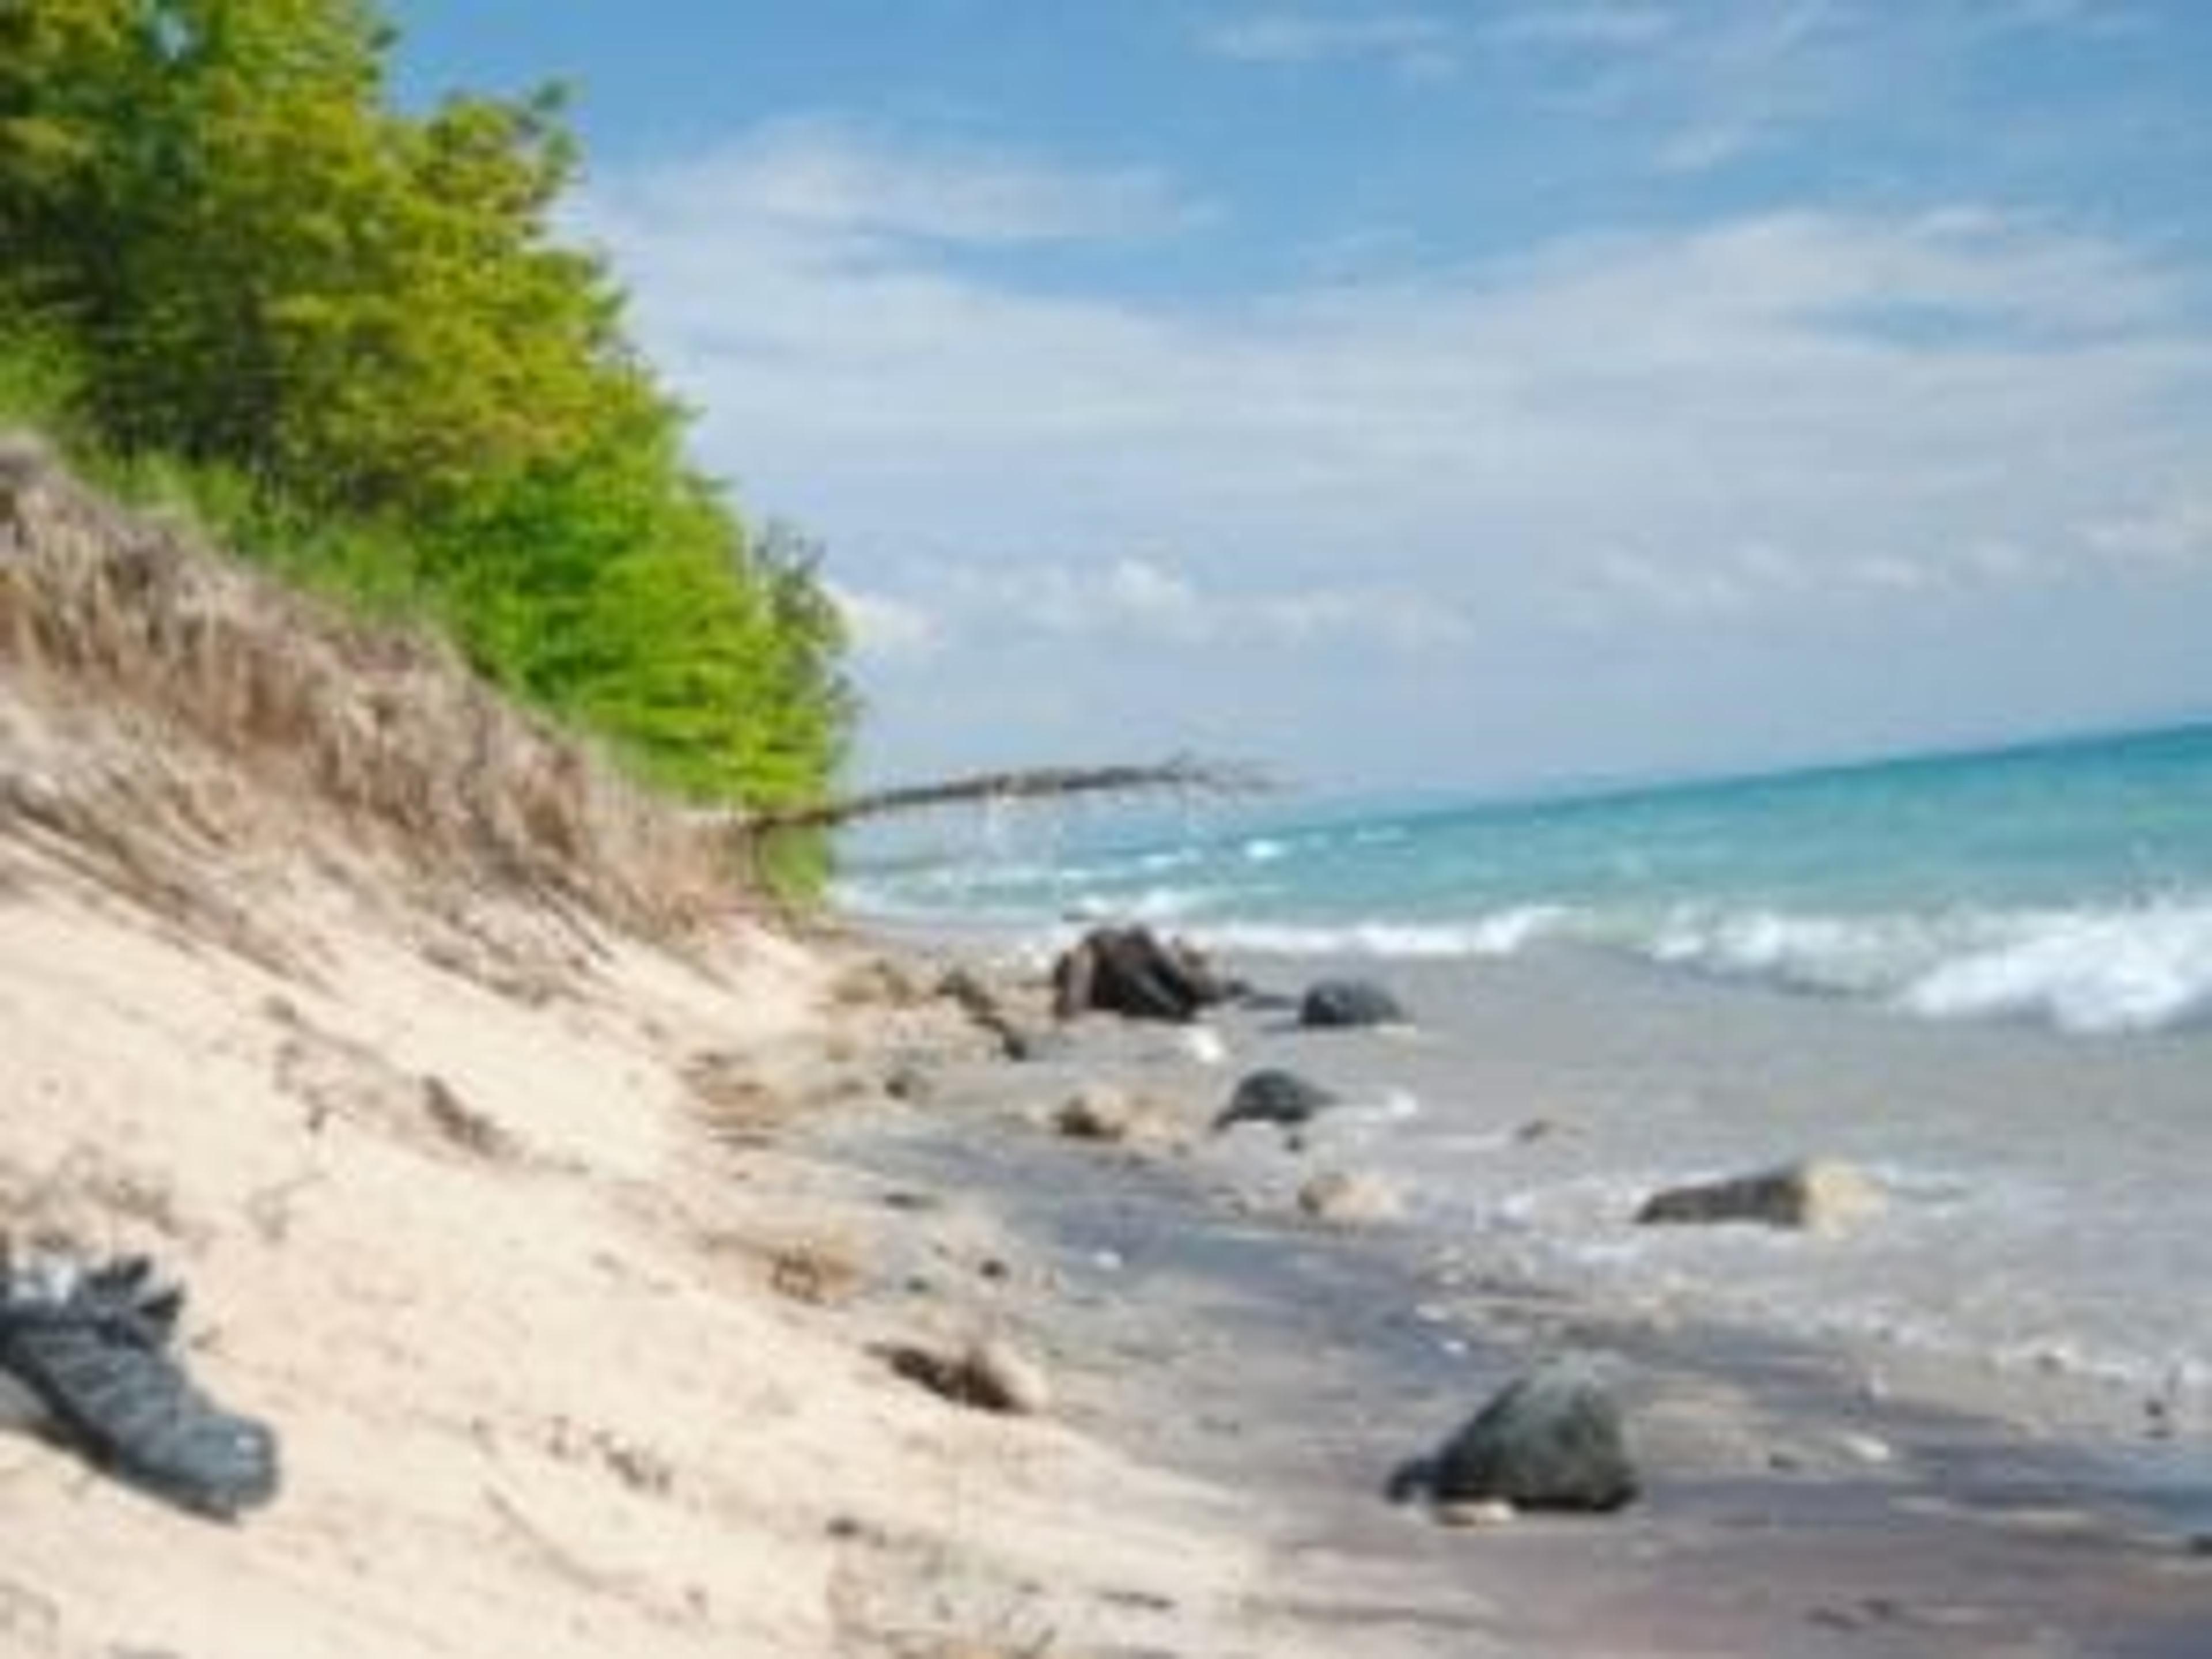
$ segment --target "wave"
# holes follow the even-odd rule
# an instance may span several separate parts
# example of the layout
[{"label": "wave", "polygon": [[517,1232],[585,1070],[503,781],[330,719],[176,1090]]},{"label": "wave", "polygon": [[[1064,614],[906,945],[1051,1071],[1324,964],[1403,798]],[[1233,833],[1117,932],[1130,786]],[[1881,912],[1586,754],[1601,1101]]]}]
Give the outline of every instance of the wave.
[{"label": "wave", "polygon": [[2173,1029],[2203,1021],[2212,1013],[2212,902],[2150,904],[2129,912],[2068,912],[2034,920],[2010,930],[2010,938],[1950,960],[1917,978],[1897,1000],[1909,1011],[1933,1018],[2039,1017],[2065,1030],[2090,1033],[2136,1032]]},{"label": "wave", "polygon": [[1231,865],[1218,866],[1180,850],[1073,865],[884,872],[839,884],[841,901],[884,919],[1012,929],[1046,937],[1102,921],[1135,921],[1184,931],[1206,949],[1268,955],[1494,959],[1554,945],[1598,950],[1700,975],[1846,998],[1930,1020],[2025,1020],[2079,1034],[2136,1034],[2212,1024],[2212,890],[2199,885],[2136,900],[2071,905],[1988,904],[1862,912],[1729,902],[1517,902],[1470,914],[1410,916],[1391,906],[1337,921],[1284,915],[1300,884],[1279,878],[1283,861],[1308,850],[1302,837],[1250,836],[1233,844]]},{"label": "wave", "polygon": [[1366,956],[1412,958],[1493,957],[1511,956],[1540,938],[1563,931],[1572,913],[1562,906],[1534,905],[1514,908],[1465,923],[1410,923],[1380,920],[1335,925],[1261,922],[1227,922],[1210,925],[1198,931],[1199,942],[1210,950],[1291,956]]},{"label": "wave", "polygon": [[2212,1022],[2212,898],[2189,896],[2095,907],[1858,915],[1680,906],[1652,917],[1557,904],[1515,905],[1462,922],[1409,923],[1376,920],[1329,926],[1264,923],[1206,927],[1200,941],[1215,949],[1290,955],[1364,955],[1416,958],[1509,957],[1538,945],[1563,943],[1622,952],[1670,969],[1878,1003],[1909,1015],[1936,1020],[2031,1020],[2080,1035],[2142,1034]]},{"label": "wave", "polygon": [[2078,1035],[2136,1033],[2185,1027],[2212,1015],[2212,899],[2166,899],[2101,907],[1965,912],[1933,916],[1839,917],[1758,911],[1692,922],[1678,918],[1649,952],[1658,961],[1800,988],[1865,997],[1911,1014],[1934,1019],[2031,1019]]}]

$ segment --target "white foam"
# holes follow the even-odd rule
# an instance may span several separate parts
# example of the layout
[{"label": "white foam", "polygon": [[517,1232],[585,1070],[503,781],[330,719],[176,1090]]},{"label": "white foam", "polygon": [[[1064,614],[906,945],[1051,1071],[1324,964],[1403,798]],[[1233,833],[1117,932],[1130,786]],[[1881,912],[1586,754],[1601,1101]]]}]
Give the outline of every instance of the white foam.
[{"label": "white foam", "polygon": [[[1645,912],[1533,901],[1462,916],[1408,921],[1376,917],[1334,921],[1237,920],[1271,897],[1267,889],[1191,879],[1129,890],[1112,880],[1064,882],[1049,898],[1058,924],[1124,919],[1186,930],[1206,950],[1298,957],[1364,956],[1388,959],[1499,958],[1555,942],[1627,953],[1672,968],[1875,1002],[1911,1016],[1937,1020],[2033,1020],[2075,1034],[2146,1033],[2212,1022],[2212,895],[2203,890],[2077,908],[1978,908],[1854,914],[1709,902]],[[841,901],[877,916],[1016,926],[1043,923],[1036,906],[989,885],[877,878],[839,884]],[[1241,844],[1243,863],[1263,865],[1294,851],[1290,843],[1256,836]]]},{"label": "white foam", "polygon": [[1894,999],[1910,1012],[1936,1018],[2034,1018],[2073,1032],[2107,1034],[2166,1030],[2212,1015],[2212,902],[2151,903],[2123,910],[2049,912],[2019,917],[1998,941],[1951,959],[1912,980]]},{"label": "white foam", "polygon": [[1878,994],[1891,990],[1906,975],[1940,964],[1947,947],[1948,924],[1898,917],[1850,917],[1789,913],[1761,908],[1717,912],[1685,906],[1671,914],[1640,952],[1664,964],[1688,967],[1725,976],[1765,980],[1798,988]]},{"label": "white foam", "polygon": [[2169,1030],[2212,1016],[2212,899],[2148,901],[2101,908],[1970,911],[1929,915],[1833,916],[1757,910],[1722,914],[1679,913],[1643,949],[1656,961],[1729,976],[1759,979],[1794,988],[1866,996],[1919,1017],[1938,1019],[2029,1018],[2083,1035]]},{"label": "white foam", "polygon": [[1226,1062],[1230,1053],[1225,1042],[1218,1030],[1207,1025],[1197,1024],[1184,1029],[1179,1041],[1187,1055],[1198,1064],[1216,1067]]},{"label": "white foam", "polygon": [[1410,958],[1490,957],[1512,955],[1540,938],[1567,930],[1573,913],[1555,905],[1518,906],[1463,923],[1406,923],[1372,921],[1327,925],[1228,923],[1205,927],[1200,941],[1211,949],[1273,955],[1309,956],[1357,955]]},{"label": "white foam", "polygon": [[1072,897],[1065,907],[1066,915],[1087,921],[1121,921],[1132,920],[1142,923],[1162,924],[1179,921],[1209,906],[1218,896],[1213,892],[1200,889],[1156,886],[1132,895],[1088,891]]},{"label": "white foam", "polygon": [[1137,867],[1146,872],[1156,872],[1187,866],[1200,860],[1204,854],[1195,848],[1178,848],[1154,851],[1145,854],[1137,860]]}]

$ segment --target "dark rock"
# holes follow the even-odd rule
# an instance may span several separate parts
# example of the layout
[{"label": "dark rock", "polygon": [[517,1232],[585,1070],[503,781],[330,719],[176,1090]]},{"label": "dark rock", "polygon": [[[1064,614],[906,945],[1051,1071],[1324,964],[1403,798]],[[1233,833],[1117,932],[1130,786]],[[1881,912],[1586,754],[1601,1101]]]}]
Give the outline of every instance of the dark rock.
[{"label": "dark rock", "polygon": [[1307,990],[1298,1007],[1298,1024],[1310,1028],[1343,1028],[1408,1023],[1408,1016],[1390,992],[1368,981],[1346,980],[1318,981]]},{"label": "dark rock", "polygon": [[1112,1012],[1128,1018],[1186,1022],[1201,1009],[1226,1000],[1230,989],[1197,951],[1179,940],[1163,941],[1143,927],[1123,929],[1096,928],[1054,962],[1053,975],[1055,1016],[1065,1020],[1091,1012]]},{"label": "dark rock", "polygon": [[1583,1366],[1571,1362],[1553,1362],[1517,1380],[1497,1395],[1433,1456],[1403,1466],[1390,1480],[1390,1496],[1398,1500],[1425,1493],[1439,1506],[1504,1500],[1520,1509],[1602,1512],[1618,1510],[1636,1497],[1640,1483],[1626,1449],[1618,1407]]},{"label": "dark rock", "polygon": [[1814,1160],[1750,1175],[1663,1190],[1651,1196],[1639,1211],[1636,1220],[1644,1224],[1746,1222],[1826,1233],[1838,1232],[1881,1211],[1884,1201],[1880,1187],[1853,1165],[1826,1160]]},{"label": "dark rock", "polygon": [[1268,1067],[1246,1075],[1236,1086],[1231,1100],[1215,1119],[1213,1127],[1217,1133],[1241,1121],[1269,1122],[1287,1127],[1306,1122],[1322,1109],[1337,1103],[1337,1096],[1294,1073]]}]

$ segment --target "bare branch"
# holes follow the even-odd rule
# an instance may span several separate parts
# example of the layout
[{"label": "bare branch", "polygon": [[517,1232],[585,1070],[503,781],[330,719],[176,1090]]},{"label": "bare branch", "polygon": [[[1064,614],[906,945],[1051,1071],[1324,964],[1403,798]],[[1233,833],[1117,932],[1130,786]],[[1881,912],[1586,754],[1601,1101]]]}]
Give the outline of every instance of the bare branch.
[{"label": "bare branch", "polygon": [[1043,768],[1008,770],[877,791],[801,806],[774,809],[734,817],[731,826],[742,834],[760,836],[781,831],[838,828],[859,819],[956,805],[1054,799],[1083,794],[1148,793],[1167,791],[1219,794],[1261,793],[1275,787],[1265,773],[1247,765],[1203,762],[1186,755],[1153,764],[1122,764],[1086,768]]}]

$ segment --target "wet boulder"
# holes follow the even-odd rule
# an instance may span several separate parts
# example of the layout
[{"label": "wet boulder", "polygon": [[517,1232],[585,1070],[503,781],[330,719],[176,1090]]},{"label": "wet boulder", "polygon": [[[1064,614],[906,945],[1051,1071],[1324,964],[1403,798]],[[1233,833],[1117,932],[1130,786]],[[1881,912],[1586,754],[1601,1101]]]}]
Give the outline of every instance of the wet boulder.
[{"label": "wet boulder", "polygon": [[1585,1364],[1571,1359],[1547,1364],[1501,1390],[1434,1455],[1402,1466],[1390,1482],[1391,1496],[1401,1500],[1423,1495],[1438,1507],[1504,1503],[1516,1509],[1609,1512],[1626,1505],[1640,1491],[1640,1478],[1629,1454],[1618,1406]]},{"label": "wet boulder", "polygon": [[1307,989],[1298,1008],[1298,1024],[1310,1028],[1348,1028],[1410,1023],[1408,1016],[1395,997],[1386,988],[1372,981],[1362,980],[1328,980],[1316,982]]},{"label": "wet boulder", "polygon": [[1187,1023],[1203,1009],[1226,1001],[1231,989],[1198,951],[1181,940],[1163,940],[1145,927],[1095,928],[1055,962],[1052,974],[1055,1016],[1064,1020],[1094,1012],[1115,1013],[1128,1018]]},{"label": "wet boulder", "polygon": [[1296,1073],[1278,1068],[1266,1068],[1249,1073],[1237,1083],[1229,1103],[1215,1118],[1213,1127],[1217,1133],[1243,1121],[1270,1123],[1287,1128],[1302,1125],[1339,1100],[1333,1092]]},{"label": "wet boulder", "polygon": [[1164,1145],[1176,1145],[1182,1138],[1173,1116],[1158,1101],[1108,1085],[1095,1083],[1081,1087],[1061,1104],[1052,1119],[1059,1133],[1069,1139],[1112,1144],[1146,1142]]},{"label": "wet boulder", "polygon": [[1878,1183],[1855,1165],[1817,1158],[1741,1176],[1668,1188],[1653,1194],[1640,1208],[1636,1220],[1644,1224],[1747,1222],[1821,1233],[1838,1233],[1881,1211],[1885,1200]]},{"label": "wet boulder", "polygon": [[1296,1197],[1300,1212],[1318,1221],[1346,1227],[1376,1224],[1398,1219],[1403,1213],[1403,1202],[1395,1187],[1378,1175],[1362,1171],[1327,1170],[1315,1176],[1301,1187]]},{"label": "wet boulder", "polygon": [[1062,1134],[1072,1139],[1116,1143],[1128,1139],[1139,1120],[1139,1103],[1124,1091],[1107,1085],[1091,1085],[1080,1089],[1061,1104],[1053,1121]]}]

